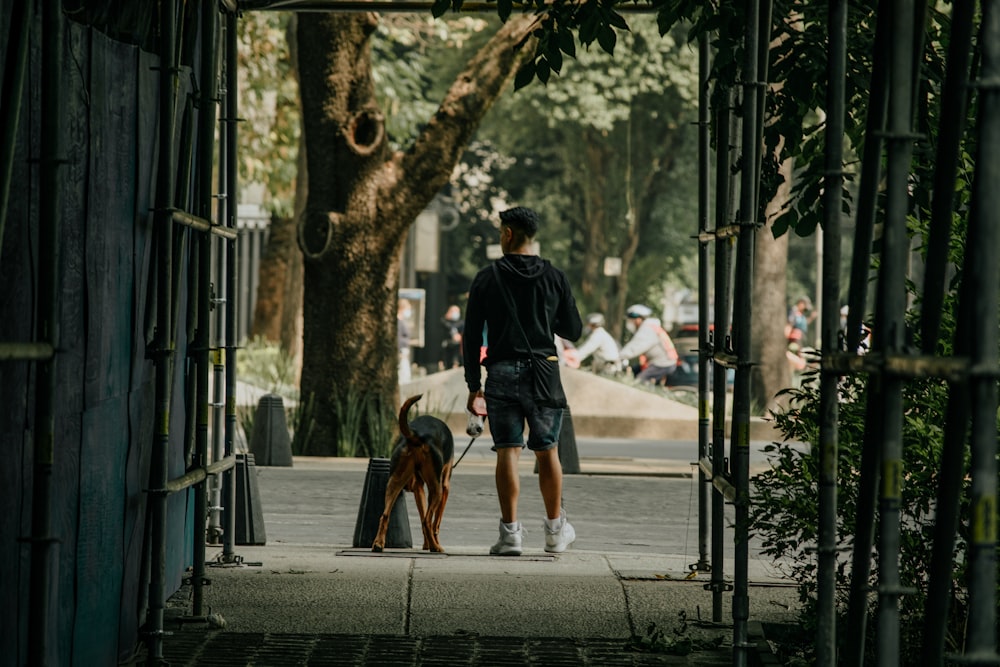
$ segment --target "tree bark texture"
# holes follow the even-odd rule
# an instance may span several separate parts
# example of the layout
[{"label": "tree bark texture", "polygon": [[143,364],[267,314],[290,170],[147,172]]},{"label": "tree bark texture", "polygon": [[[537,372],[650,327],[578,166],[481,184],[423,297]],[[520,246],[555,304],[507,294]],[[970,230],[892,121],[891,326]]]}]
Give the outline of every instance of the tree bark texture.
[{"label": "tree bark texture", "polygon": [[780,166],[780,172],[785,180],[765,209],[765,229],[756,235],[752,325],[754,331],[752,357],[760,361],[751,371],[751,393],[755,410],[762,414],[778,407],[777,392],[789,386],[791,378],[790,367],[786,356],[787,344],[784,327],[787,320],[786,301],[788,234],[775,239],[769,227],[788,201],[791,188],[792,160],[787,160]]},{"label": "tree bark texture", "polygon": [[469,62],[452,86],[438,110],[410,149],[403,153],[390,151],[372,79],[369,39],[378,24],[377,14],[315,14],[297,24],[298,54],[309,192],[297,232],[305,260],[304,280],[302,400],[312,400],[313,431],[307,452],[320,455],[334,455],[347,427],[342,408],[348,404],[373,406],[384,420],[379,426],[364,420],[351,435],[358,450],[384,456],[390,442],[379,442],[398,404],[396,317],[401,252],[411,223],[441,189],[487,110],[499,96],[530,47],[518,50],[535,19],[527,15],[513,16]]},{"label": "tree bark texture", "polygon": [[[584,157],[580,176],[582,181],[580,190],[583,209],[583,247],[584,253],[581,276],[581,300],[606,314],[607,302],[607,292],[599,289],[602,283],[603,274],[602,267],[603,258],[609,254],[608,249],[607,230],[610,224],[606,196],[608,190],[607,165],[613,156],[608,153],[608,144],[600,137],[586,136],[597,130],[590,130],[585,133],[582,150]],[[570,149],[574,152],[578,149]]]}]

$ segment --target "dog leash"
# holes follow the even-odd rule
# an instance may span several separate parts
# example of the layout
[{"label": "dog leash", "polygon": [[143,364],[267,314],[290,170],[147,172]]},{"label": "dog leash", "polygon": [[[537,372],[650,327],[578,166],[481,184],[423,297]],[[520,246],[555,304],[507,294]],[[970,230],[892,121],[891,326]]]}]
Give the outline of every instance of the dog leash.
[{"label": "dog leash", "polygon": [[468,445],[465,449],[462,454],[452,467],[453,470],[459,464],[471,447],[474,442],[479,436],[473,436],[470,441]]}]

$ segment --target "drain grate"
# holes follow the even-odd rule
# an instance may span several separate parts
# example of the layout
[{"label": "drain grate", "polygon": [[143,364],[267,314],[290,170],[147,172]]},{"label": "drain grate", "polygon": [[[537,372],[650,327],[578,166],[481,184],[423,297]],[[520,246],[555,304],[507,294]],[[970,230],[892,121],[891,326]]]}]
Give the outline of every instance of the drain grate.
[{"label": "drain grate", "polygon": [[171,667],[229,667],[236,665],[267,667],[303,666],[310,667],[454,667],[463,665],[473,667],[641,667],[666,664],[681,665],[719,666],[731,664],[731,652],[727,650],[700,652],[685,657],[632,652],[624,640],[560,638],[531,638],[452,636],[417,637],[376,635],[325,635],[250,633],[230,633],[220,630],[187,628],[182,632],[169,636],[164,644],[164,658]]}]

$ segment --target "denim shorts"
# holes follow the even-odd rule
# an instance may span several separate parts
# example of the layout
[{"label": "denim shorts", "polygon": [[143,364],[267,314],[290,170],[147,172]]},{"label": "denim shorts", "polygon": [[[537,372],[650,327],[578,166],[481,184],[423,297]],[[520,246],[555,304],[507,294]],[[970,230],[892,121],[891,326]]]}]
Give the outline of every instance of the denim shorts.
[{"label": "denim shorts", "polygon": [[496,361],[488,366],[484,392],[490,429],[494,444],[493,449],[525,446],[524,433],[525,421],[529,429],[527,448],[533,451],[545,451],[557,446],[562,424],[564,410],[560,408],[537,407],[532,400],[532,378],[529,360]]}]

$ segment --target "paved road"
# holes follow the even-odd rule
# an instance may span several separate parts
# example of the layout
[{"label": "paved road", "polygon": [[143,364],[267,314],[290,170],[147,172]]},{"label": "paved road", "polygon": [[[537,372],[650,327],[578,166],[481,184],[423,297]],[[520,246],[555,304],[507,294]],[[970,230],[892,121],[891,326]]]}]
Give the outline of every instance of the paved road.
[{"label": "paved road", "polygon": [[[584,474],[564,476],[564,504],[579,536],[575,548],[594,551],[686,555],[693,564],[699,559],[698,483],[697,476],[685,477],[659,472],[671,467],[636,467],[623,458],[616,461],[590,459],[581,455]],[[326,470],[321,462],[312,463],[307,470],[257,466],[268,537],[295,543],[341,545],[351,542],[357,524],[367,463],[358,459],[351,470],[344,470],[344,460],[332,461]],[[472,451],[454,472],[451,495],[442,526],[443,545],[488,545],[497,539],[498,501],[492,483],[483,483],[482,476],[493,476],[492,455],[487,449],[482,457]],[[528,453],[522,459],[520,518],[529,532],[528,540],[542,541],[542,501]],[[420,539],[419,519],[410,494],[404,494],[413,539]],[[725,511],[727,532],[732,528],[733,508],[727,504]],[[602,472],[610,470],[619,474],[585,474],[589,468],[599,466]],[[752,555],[759,553],[758,543],[751,543]],[[726,557],[733,556],[728,545]]]}]

